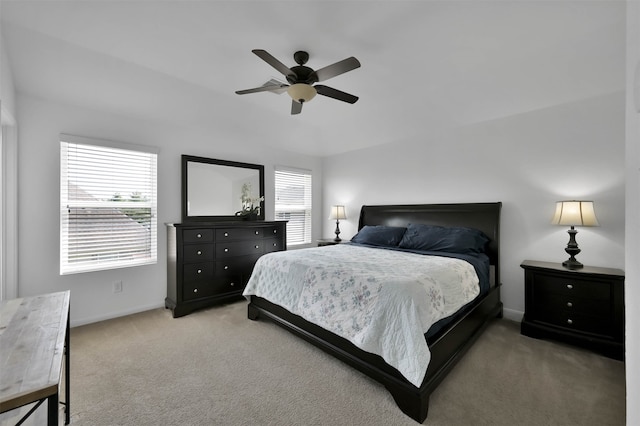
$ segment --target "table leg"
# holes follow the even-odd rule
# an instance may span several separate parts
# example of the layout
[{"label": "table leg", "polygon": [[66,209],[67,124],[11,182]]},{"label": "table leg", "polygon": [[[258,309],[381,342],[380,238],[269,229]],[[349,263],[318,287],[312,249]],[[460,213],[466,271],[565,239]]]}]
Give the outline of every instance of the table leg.
[{"label": "table leg", "polygon": [[48,409],[47,420],[47,426],[58,426],[59,422],[59,416],[58,412],[59,406],[59,396],[57,391],[56,393],[52,395],[47,398]]},{"label": "table leg", "polygon": [[69,312],[67,319],[66,331],[65,342],[66,351],[65,352],[65,420],[64,424],[67,425],[70,423],[70,388],[71,384],[70,379],[70,307]]}]

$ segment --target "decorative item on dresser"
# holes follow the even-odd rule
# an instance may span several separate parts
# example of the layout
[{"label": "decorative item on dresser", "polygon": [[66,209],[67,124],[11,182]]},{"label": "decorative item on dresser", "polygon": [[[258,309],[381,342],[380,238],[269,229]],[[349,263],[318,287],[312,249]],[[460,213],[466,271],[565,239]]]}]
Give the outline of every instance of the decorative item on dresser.
[{"label": "decorative item on dresser", "polygon": [[173,311],[173,318],[186,315],[194,310],[240,297],[258,258],[268,252],[286,250],[286,221],[251,221],[249,222],[214,222],[210,223],[198,222],[167,225],[168,253],[167,276],[167,296],[165,300],[165,306]]},{"label": "decorative item on dresser", "polygon": [[521,265],[525,273],[525,312],[521,327],[521,334],[536,338],[549,338],[585,347],[599,352],[609,357],[624,360],[624,271],[617,269],[594,267],[586,267],[576,270],[570,270],[558,263],[525,260]]}]

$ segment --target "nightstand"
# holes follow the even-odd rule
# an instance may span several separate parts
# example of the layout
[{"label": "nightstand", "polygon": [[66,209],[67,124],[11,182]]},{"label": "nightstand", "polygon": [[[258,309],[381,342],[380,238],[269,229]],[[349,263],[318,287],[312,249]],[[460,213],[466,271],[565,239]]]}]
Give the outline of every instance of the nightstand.
[{"label": "nightstand", "polygon": [[321,239],[317,240],[317,243],[318,247],[333,245],[340,244],[346,241],[343,240],[338,242],[337,242],[332,238],[330,239]]},{"label": "nightstand", "polygon": [[611,358],[624,360],[624,274],[623,270],[586,266],[580,269],[570,270],[557,263],[526,260],[521,264],[525,275],[525,312],[521,327],[521,334],[536,338],[548,338],[591,349]]}]

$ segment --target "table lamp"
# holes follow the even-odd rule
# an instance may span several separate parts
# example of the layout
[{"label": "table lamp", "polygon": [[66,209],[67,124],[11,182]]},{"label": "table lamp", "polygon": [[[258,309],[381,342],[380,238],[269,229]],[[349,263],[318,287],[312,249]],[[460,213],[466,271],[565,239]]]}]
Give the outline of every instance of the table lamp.
[{"label": "table lamp", "polygon": [[577,232],[574,227],[577,226],[600,226],[595,214],[593,201],[581,201],[571,200],[569,201],[558,201],[556,204],[556,210],[551,223],[557,225],[570,225],[570,230],[566,231],[570,234],[570,239],[565,250],[571,257],[561,264],[569,269],[578,269],[583,267],[583,264],[576,260],[575,256],[581,252],[575,238]]},{"label": "table lamp", "polygon": [[335,242],[340,242],[342,241],[339,236],[340,232],[339,225],[339,221],[342,219],[347,219],[344,205],[336,205],[331,207],[331,211],[329,219],[332,220],[336,220],[336,227],[335,232],[336,236],[334,239]]}]

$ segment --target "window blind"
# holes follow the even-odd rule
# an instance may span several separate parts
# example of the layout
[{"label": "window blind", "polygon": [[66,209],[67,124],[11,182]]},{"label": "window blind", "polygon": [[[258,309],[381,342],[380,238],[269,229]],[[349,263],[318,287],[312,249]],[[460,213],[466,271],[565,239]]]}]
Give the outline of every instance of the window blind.
[{"label": "window blind", "polygon": [[157,154],[133,149],[71,142],[61,140],[60,241],[60,273],[65,274],[125,267],[157,262]]},{"label": "window blind", "polygon": [[276,168],[275,175],[275,216],[276,220],[287,220],[287,245],[307,244],[311,242],[312,196],[312,177],[310,171],[297,171],[279,168]]}]

